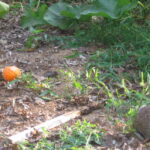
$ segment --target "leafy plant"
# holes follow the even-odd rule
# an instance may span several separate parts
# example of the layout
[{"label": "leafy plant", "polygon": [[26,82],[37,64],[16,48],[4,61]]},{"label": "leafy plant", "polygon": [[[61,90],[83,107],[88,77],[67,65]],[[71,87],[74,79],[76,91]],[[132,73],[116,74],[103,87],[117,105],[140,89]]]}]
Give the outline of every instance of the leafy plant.
[{"label": "leafy plant", "polygon": [[69,81],[71,81],[73,87],[77,89],[77,91],[78,89],[81,95],[85,90],[85,87],[82,82],[82,80],[81,82],[82,78],[80,72],[77,76],[74,72],[70,71],[65,71],[64,73],[69,79]]},{"label": "leafy plant", "polygon": [[34,30],[29,31],[31,32],[29,37],[28,35],[27,41],[26,39],[25,43],[25,47],[28,48],[34,48],[38,47],[40,43],[43,39],[42,38],[39,34],[42,32],[43,32],[43,30],[34,29]]},{"label": "leafy plant", "polygon": [[[118,75],[116,71],[116,68],[122,68],[125,70],[121,73],[123,74],[127,73],[124,71],[129,70],[134,70],[135,72],[139,70],[142,71],[149,73],[150,71],[150,59],[148,59],[150,56],[149,48],[150,44],[149,39],[149,25],[145,24],[145,28],[144,29],[142,25],[137,25],[136,19],[135,21],[134,18],[127,19],[123,18],[121,20],[126,22],[120,23],[122,22],[118,21],[104,20],[101,25],[101,26],[94,24],[96,25],[91,25],[91,28],[83,30],[84,34],[84,40],[85,38],[88,44],[89,42],[87,41],[93,41],[91,42],[99,46],[98,44],[101,43],[107,48],[100,48],[98,49],[90,55],[89,60],[86,66],[88,68],[96,67],[103,71],[104,78],[111,79],[109,78],[117,79]],[[79,39],[82,37],[80,36],[77,38]]]},{"label": "leafy plant", "polygon": [[86,66],[87,69],[95,67],[96,68],[98,68],[102,70],[105,70],[103,74],[103,75],[100,76],[105,78],[103,79],[109,78],[113,78],[111,79],[117,80],[117,75],[114,70],[115,67],[119,67],[124,66],[126,61],[127,61],[128,57],[126,54],[126,52],[116,49],[108,49],[104,51],[105,50],[100,49],[100,50],[95,52],[95,53],[90,56],[89,61]]},{"label": "leafy plant", "polygon": [[14,82],[19,82],[24,84],[26,88],[29,88],[39,92],[39,96],[43,99],[46,100],[50,100],[50,98],[46,96],[48,95],[56,97],[58,97],[58,95],[54,92],[52,90],[52,86],[49,82],[49,79],[39,82],[35,79],[34,78],[32,75],[33,74],[27,73],[25,74],[23,74],[21,78],[13,81],[8,84],[7,86],[11,86],[9,85],[16,83]]},{"label": "leafy plant", "polygon": [[53,4],[48,8],[47,9],[47,5],[39,3],[41,2],[39,1],[31,0],[29,4],[24,8],[24,14],[21,20],[21,24],[24,28],[29,27],[29,28],[38,25],[46,24],[47,23],[58,27],[62,29],[66,29],[71,27],[79,22],[83,22],[88,21],[90,20],[92,16],[101,16],[110,18],[114,19],[118,18],[125,12],[130,10],[136,6],[137,2],[137,0],[133,0],[132,2],[129,0],[96,0],[88,4],[72,5],[64,2],[60,2]]},{"label": "leafy plant", "polygon": [[70,18],[68,18],[62,15],[61,14],[62,11],[66,11],[68,9],[73,9],[73,7],[72,7],[68,4],[60,2],[55,4],[54,4],[48,8],[48,9],[44,16],[44,20],[50,24],[54,26],[60,27],[62,29],[68,28],[75,23],[75,21],[72,17],[71,19],[71,15],[72,15],[74,14],[70,14]]},{"label": "leafy plant", "polygon": [[[150,79],[148,74],[147,79],[147,80],[144,79],[144,75],[142,72],[140,76],[141,77],[140,82],[139,80],[136,86],[135,84],[133,87],[129,87],[127,83],[129,82],[129,81],[122,79],[121,83],[118,83],[117,85],[118,87],[114,90],[112,92],[113,97],[108,99],[107,104],[106,106],[110,108],[114,108],[117,114],[117,115],[125,124],[124,132],[129,132],[133,131],[133,129],[132,125],[134,117],[139,107],[143,105],[148,105],[149,103],[149,95]],[[138,87],[140,88],[133,89],[134,86]]]},{"label": "leafy plant", "polygon": [[129,0],[108,0],[95,0],[92,4],[88,5],[83,4],[83,5],[74,6],[66,3],[60,2],[57,3],[50,6],[44,16],[44,20],[50,24],[54,26],[56,26],[62,29],[70,28],[71,27],[79,21],[88,21],[90,20],[92,16],[99,16],[108,17],[114,19],[119,18],[124,12],[128,11],[136,6],[137,1],[130,2]]},{"label": "leafy plant", "polygon": [[83,122],[79,121],[76,122],[75,125],[70,128],[67,128],[67,130],[62,130],[60,134],[60,138],[62,142],[61,150],[62,149],[71,149],[72,147],[84,145],[88,145],[92,142],[93,142],[100,145],[102,144],[102,142],[101,138],[103,134],[103,131],[102,130],[98,130],[96,127],[96,125],[89,123],[85,120]]},{"label": "leafy plant", "polygon": [[23,143],[18,145],[19,149],[20,150],[56,150],[54,149],[65,150],[84,150],[88,147],[91,147],[90,143],[94,144],[93,143],[100,145],[102,144],[102,137],[104,133],[104,131],[100,129],[97,128],[95,124],[92,124],[86,121],[87,120],[81,121],[78,120],[74,125],[65,129],[61,130],[60,134],[59,132],[59,137],[56,144],[56,141],[54,142],[47,140],[49,139],[43,138],[41,140],[34,144],[27,142]]},{"label": "leafy plant", "polygon": [[44,21],[43,17],[47,9],[47,5],[43,4],[42,5],[38,4],[40,3],[40,1],[32,0],[29,1],[31,2],[24,7],[24,12],[22,17],[21,18],[21,25],[23,28],[27,28],[32,29],[34,26],[46,24],[45,19]]},{"label": "leafy plant", "polygon": [[32,144],[28,142],[25,142],[18,145],[18,149],[21,150],[47,150],[45,149],[50,150],[55,150],[55,146],[54,143],[52,143],[45,138],[42,138],[41,140],[36,143],[38,144]]},{"label": "leafy plant", "polygon": [[9,5],[1,1],[0,2],[0,18],[2,18],[7,12],[8,14],[9,9]]},{"label": "leafy plant", "polygon": [[129,132],[133,131],[132,122],[133,124],[133,119],[139,107],[143,105],[148,105],[150,96],[149,98],[150,92],[149,94],[150,88],[150,79],[149,75],[143,74],[145,73],[140,73],[140,79],[136,80],[135,79],[135,83],[132,82],[132,84],[129,80],[125,79],[120,80],[122,81],[117,82],[113,82],[110,84],[111,83],[106,80],[105,83],[101,77],[101,73],[102,74],[99,69],[92,68],[92,69],[86,71],[86,78],[87,82],[90,81],[90,89],[94,88],[95,89],[100,92],[96,92],[99,93],[101,93],[101,95],[105,95],[105,99],[107,99],[106,104],[106,108],[108,111],[113,110],[113,113],[117,115],[119,119],[123,124],[122,128],[123,132]]},{"label": "leafy plant", "polygon": [[100,74],[100,70],[98,69],[93,68],[91,69],[86,71],[86,77],[87,81],[91,81],[89,82],[93,84],[93,87],[94,85],[97,89],[101,90],[101,92],[105,94],[108,98],[109,100],[109,98],[113,98],[113,93],[112,95],[111,91],[105,83],[106,82],[103,82],[101,77]]},{"label": "leafy plant", "polygon": [[24,83],[27,88],[30,88],[35,90],[39,90],[43,87],[39,84],[38,83],[33,77],[32,74],[26,73],[27,74],[22,74],[22,78],[21,76],[20,81]]}]

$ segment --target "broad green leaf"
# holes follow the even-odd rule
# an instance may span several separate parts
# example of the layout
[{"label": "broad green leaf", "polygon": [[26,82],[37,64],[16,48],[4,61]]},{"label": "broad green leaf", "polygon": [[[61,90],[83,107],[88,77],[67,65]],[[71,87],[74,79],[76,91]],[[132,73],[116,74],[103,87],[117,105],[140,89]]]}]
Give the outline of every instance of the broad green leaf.
[{"label": "broad green leaf", "polygon": [[30,7],[25,7],[25,11],[22,17],[21,18],[21,26],[24,28],[31,27],[35,27],[33,26],[39,25],[46,24],[45,19],[44,21],[43,17],[47,9],[47,6],[45,5],[41,5],[37,10],[33,10],[35,9]]},{"label": "broad green leaf", "polygon": [[67,12],[66,12],[69,7],[70,7],[69,4],[64,3],[60,2],[59,2],[55,4],[54,4],[48,8],[48,9],[45,15],[44,16],[44,20],[48,22],[50,24],[54,26],[57,26],[61,28],[62,29],[69,28],[73,23],[74,25],[74,20],[72,19],[71,18],[75,18],[72,16],[74,15],[69,12],[70,18],[63,16],[61,13],[65,12],[64,13],[64,15],[66,15],[67,16]]},{"label": "broad green leaf", "polygon": [[[89,20],[92,15],[90,14],[91,12],[86,14],[83,13],[84,11],[90,8],[89,5],[80,5],[78,6],[67,6],[69,7],[65,10],[61,11],[61,15],[69,18],[75,19],[81,21],[85,21]],[[93,14],[93,9],[92,11]]]},{"label": "broad green leaf", "polygon": [[65,29],[70,27],[77,22],[82,21],[88,21],[93,16],[99,16],[108,17],[114,19],[119,18],[124,12],[128,11],[136,6],[137,2],[137,0],[131,0],[133,1],[127,0],[96,0],[90,5],[81,5],[75,6],[65,3],[59,2],[54,4],[49,7],[44,17],[45,21],[46,21],[50,24],[58,27],[62,29]]},{"label": "broad green leaf", "polygon": [[0,1],[0,18],[2,18],[7,12],[8,14],[9,9],[9,5],[5,3]]},{"label": "broad green leaf", "polygon": [[[136,6],[137,2],[137,0],[133,0],[132,2],[129,0],[96,0],[95,3],[95,7],[96,5],[95,11],[97,11],[99,15],[101,15],[105,17],[109,16],[109,17],[113,18],[117,18],[121,16],[124,12],[129,10]],[[98,11],[99,9],[99,13]]]},{"label": "broad green leaf", "polygon": [[74,6],[68,5],[67,9],[62,11],[61,10],[61,15],[65,16],[66,17],[80,19],[82,10],[82,7],[80,6]]}]

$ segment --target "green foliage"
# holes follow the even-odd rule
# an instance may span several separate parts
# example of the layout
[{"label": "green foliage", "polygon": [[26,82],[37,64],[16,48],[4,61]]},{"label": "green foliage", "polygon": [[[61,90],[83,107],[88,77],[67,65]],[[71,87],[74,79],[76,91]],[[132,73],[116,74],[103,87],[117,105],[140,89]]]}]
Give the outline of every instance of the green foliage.
[{"label": "green foliage", "polygon": [[[127,83],[130,81],[128,81],[123,79],[121,83],[119,85],[118,83],[118,88],[113,92],[114,97],[109,99],[107,102],[107,107],[112,107],[115,109],[118,116],[119,117],[123,120],[126,125],[125,129],[124,127],[124,132],[130,132],[134,130],[132,124],[133,124],[133,120],[136,114],[139,107],[145,105],[149,105],[149,97],[150,83],[150,79],[148,74],[147,79],[148,80],[144,80],[144,76],[142,72],[141,75],[141,81],[138,82],[136,86],[140,88],[136,89],[132,88],[134,87],[129,87]],[[121,91],[122,89],[122,92],[118,92]],[[124,120],[122,119],[123,117],[124,119]]]},{"label": "green foliage", "polygon": [[73,11],[72,9],[74,9],[72,6],[71,8],[69,4],[59,2],[59,3],[54,4],[48,8],[48,9],[45,15],[44,16],[44,20],[48,22],[50,24],[54,26],[60,27],[62,29],[69,28],[74,22],[75,24],[75,20],[73,20],[73,15],[75,14],[70,13],[70,18],[68,18],[60,14],[64,11],[65,14],[65,11],[67,15],[67,9],[71,9]]},{"label": "green foliage", "polygon": [[[63,130],[59,133],[59,137],[57,141],[57,144],[53,142],[52,142],[45,138],[43,138],[38,142],[35,144],[33,144],[26,142],[19,145],[18,146],[19,150],[55,150],[57,145],[57,149],[62,150],[74,150],[81,149],[83,148],[79,146],[84,146],[88,147],[90,145],[88,144],[94,143],[100,145],[102,144],[102,136],[104,132],[105,131],[99,130],[96,126],[96,125],[89,123],[85,120],[83,122],[79,121],[77,121],[74,125]],[[58,141],[59,143],[59,148],[58,145]]]},{"label": "green foliage", "polygon": [[134,1],[124,0],[108,0],[110,1],[102,0],[96,0],[95,3],[95,5],[97,9],[98,14],[102,15],[101,16],[113,18],[118,18],[125,12],[130,10],[136,6],[137,1],[133,0]]},{"label": "green foliage", "polygon": [[87,81],[90,81],[96,89],[102,90],[100,91],[109,97],[107,98],[112,98],[113,96],[111,92],[111,91],[103,81],[103,79],[101,77],[100,70],[98,69],[93,68],[91,69],[86,71],[86,77]]},{"label": "green foliage", "polygon": [[[86,46],[89,42],[90,41],[96,44],[101,43],[107,46],[106,47],[105,49],[99,49],[91,55],[88,62],[86,67],[89,68],[95,67],[100,69],[104,71],[104,75],[106,78],[106,72],[108,76],[111,75],[111,78],[116,76],[116,72],[115,69],[118,68],[129,68],[128,66],[136,71],[136,70],[140,70],[149,73],[150,71],[150,58],[149,60],[150,54],[149,48],[150,44],[149,39],[150,34],[149,25],[145,23],[143,29],[143,25],[137,25],[136,21],[135,19],[130,17],[129,19],[122,18],[123,23],[119,21],[116,21],[104,20],[101,26],[95,24],[91,26],[88,30],[83,30],[84,35],[82,35],[82,40],[85,39],[85,42]],[[79,36],[78,39],[81,39],[81,36]]]},{"label": "green foliage", "polygon": [[32,75],[32,74],[27,73],[25,74],[24,74],[21,76],[20,81],[24,83],[26,87],[34,90],[40,90],[41,88],[42,87],[38,86],[38,82],[36,81]]},{"label": "green foliage", "polygon": [[110,78],[114,80],[118,80],[118,76],[115,72],[115,68],[123,67],[125,65],[125,61],[126,63],[128,56],[127,58],[126,52],[122,51],[120,51],[117,49],[111,49],[105,50],[105,51],[101,49],[102,50],[97,51],[92,55],[90,56],[89,61],[86,66],[87,69],[94,68],[92,67],[99,68],[102,72],[103,70],[103,74],[101,74],[101,79],[105,80],[106,78],[106,80]]},{"label": "green foliage", "polygon": [[[109,112],[110,109],[112,111],[113,109],[113,113],[117,115],[120,121],[123,122],[124,125],[123,132],[129,132],[133,131],[132,123],[136,113],[139,107],[145,105],[149,105],[150,95],[150,76],[148,75],[144,75],[144,73],[141,73],[140,75],[140,79],[137,80],[136,83],[131,83],[129,80],[125,79],[120,80],[122,81],[116,82],[112,82],[111,84],[103,82],[103,79],[101,78],[101,74],[100,70],[92,68],[86,72],[86,77],[87,81],[90,81],[90,85],[91,85],[101,93],[101,95],[105,95],[105,99],[107,99],[106,104],[106,108]],[[92,89],[92,87],[89,87],[89,89]]]},{"label": "green foliage", "polygon": [[89,21],[90,20],[92,16],[101,16],[110,18],[114,19],[118,18],[125,12],[130,10],[136,6],[137,2],[137,0],[133,0],[131,3],[129,0],[96,0],[88,4],[72,5],[64,2],[60,2],[53,4],[48,8],[45,4],[40,4],[40,2],[33,0],[31,0],[29,4],[24,8],[24,14],[21,20],[21,24],[24,28],[28,27],[32,27],[38,25],[46,24],[47,23],[51,25],[56,26],[62,29],[66,29],[69,28],[78,23],[81,22]]},{"label": "green foliage", "polygon": [[103,131],[97,129],[96,126],[96,125],[89,123],[88,122],[84,120],[83,122],[79,121],[76,122],[71,128],[67,128],[67,130],[62,130],[60,134],[60,138],[62,142],[61,150],[62,149],[71,149],[71,147],[85,145],[91,144],[89,143],[94,142],[96,144],[101,145],[102,141],[101,140],[102,134],[103,136]]},{"label": "green foliage", "polygon": [[81,94],[83,94],[84,90],[85,92],[85,87],[83,83],[82,82],[82,78],[80,73],[78,73],[78,75],[71,71],[65,71],[65,73],[64,71],[65,77],[66,75],[69,80],[70,82],[71,80],[72,86],[73,87],[75,88],[80,91],[78,92]]},{"label": "green foliage", "polygon": [[55,145],[47,140],[46,138],[42,138],[37,144],[30,144],[29,142],[25,142],[18,145],[18,149],[21,150],[55,150]]},{"label": "green foliage", "polygon": [[65,58],[70,59],[79,57],[81,54],[77,51],[73,52],[71,55],[65,56]]},{"label": "green foliage", "polygon": [[8,14],[9,9],[9,5],[1,1],[0,2],[0,18],[2,18],[7,12]]},{"label": "green foliage", "polygon": [[138,1],[131,2],[128,0],[113,0],[109,1],[105,0],[96,0],[90,5],[84,5],[86,4],[81,5],[73,6],[66,3],[59,2],[59,3],[54,4],[48,8],[48,9],[44,17],[45,21],[46,21],[50,24],[58,27],[62,29],[64,29],[69,28],[75,24],[80,21],[88,21],[90,20],[92,16],[100,16],[107,17],[115,19],[120,17],[124,12],[129,10],[136,6],[136,2]]},{"label": "green foliage", "polygon": [[36,30],[38,29],[34,30],[36,29],[33,30],[31,29],[30,33],[31,31],[30,36],[29,35],[25,42],[25,47],[28,48],[34,48],[38,47],[40,43],[43,39],[42,38],[39,34],[44,31],[42,30]]},{"label": "green foliage", "polygon": [[47,5],[43,4],[41,5],[37,2],[39,1],[34,0],[30,0],[30,3],[28,4],[24,7],[24,11],[23,15],[21,19],[21,25],[23,28],[27,28],[27,27],[32,29],[34,26],[46,24],[46,23],[43,18],[44,15],[47,9]]},{"label": "green foliage", "polygon": [[44,100],[48,101],[50,100],[49,95],[54,97],[58,97],[58,95],[54,92],[52,90],[52,86],[49,82],[50,79],[46,79],[42,81],[37,81],[33,76],[31,73],[25,73],[27,74],[22,74],[21,78],[18,79],[11,82],[7,85],[7,87],[16,82],[20,82],[20,83],[24,84],[25,87],[33,90],[39,93],[39,97],[40,97]]}]

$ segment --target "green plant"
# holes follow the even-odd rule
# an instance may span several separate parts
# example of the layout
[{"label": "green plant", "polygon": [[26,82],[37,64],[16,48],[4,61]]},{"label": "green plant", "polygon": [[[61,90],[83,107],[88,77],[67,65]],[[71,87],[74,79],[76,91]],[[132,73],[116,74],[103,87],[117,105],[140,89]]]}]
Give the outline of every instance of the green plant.
[{"label": "green plant", "polygon": [[40,90],[42,87],[42,85],[35,80],[31,73],[25,73],[27,74],[22,74],[22,78],[21,76],[20,81],[24,83],[27,88],[30,88],[36,90]]},{"label": "green plant", "polygon": [[103,132],[102,130],[98,130],[96,127],[96,125],[89,123],[88,122],[84,120],[83,122],[79,121],[76,122],[75,125],[70,128],[65,129],[67,130],[62,130],[60,134],[60,138],[62,142],[61,150],[62,149],[71,149],[71,148],[76,146],[76,147],[84,145],[88,145],[92,142],[93,142],[100,145],[102,144],[102,142],[101,138],[103,134]]},{"label": "green plant", "polygon": [[38,47],[40,42],[43,40],[41,36],[39,35],[42,31],[43,33],[43,30],[34,29],[29,32],[31,32],[26,41],[25,40],[25,44],[24,44],[26,48],[34,48]]},{"label": "green plant", "polygon": [[71,147],[70,150],[95,150],[93,146],[89,145],[85,145],[87,146],[74,147]]},{"label": "green plant", "polygon": [[18,149],[21,150],[55,150],[55,146],[54,143],[52,143],[45,138],[43,138],[36,143],[37,144],[32,144],[28,142],[27,141],[22,143],[18,145]]},{"label": "green plant", "polygon": [[52,90],[52,86],[49,82],[50,79],[46,79],[43,81],[39,82],[35,79],[34,78],[31,73],[25,73],[27,74],[22,74],[22,77],[19,79],[9,83],[8,86],[10,86],[10,84],[14,84],[14,82],[19,82],[24,84],[26,88],[29,88],[34,90],[38,92],[40,97],[45,100],[50,100],[50,99],[47,95],[53,96],[54,97],[58,97],[58,95],[54,92]]},{"label": "green plant", "polygon": [[[101,27],[97,24],[91,26],[88,30],[86,29],[83,30],[85,33],[84,39],[87,39],[87,37],[92,38],[87,40],[87,44],[89,40],[96,44],[101,43],[107,48],[103,49],[101,48],[97,50],[97,51],[90,55],[89,60],[86,66],[88,68],[96,67],[103,71],[103,74],[105,78],[113,78],[117,79],[118,74],[116,74],[116,69],[121,68],[125,69],[122,73],[122,74],[129,70],[138,70],[146,72],[144,73],[149,73],[150,71],[150,59],[149,61],[150,54],[149,49],[148,51],[150,45],[149,42],[149,25],[145,24],[144,23],[145,28],[143,28],[143,25],[137,25],[136,19],[132,16],[129,17],[131,18],[122,18],[123,23],[117,20],[114,21],[110,20],[105,20],[101,23]],[[130,66],[131,69],[127,69],[130,68],[126,66]],[[97,30],[97,34],[95,34],[96,32]],[[77,38],[80,39],[80,37]]]},{"label": "green plant", "polygon": [[[144,76],[142,72],[140,76],[141,77],[140,81],[138,81],[137,85],[133,85],[133,87],[128,87],[130,86],[126,83],[130,83],[129,81],[122,79],[122,82],[119,84],[118,82],[118,88],[112,91],[113,97],[108,99],[107,101],[107,105],[106,106],[110,108],[110,107],[115,109],[116,112],[118,117],[122,120],[123,120],[126,125],[125,129],[124,127],[124,132],[129,132],[133,131],[133,129],[132,125],[134,117],[139,107],[143,105],[148,105],[149,103],[149,89],[150,83],[149,75],[147,75],[147,80],[144,79]],[[139,87],[137,88],[133,88],[134,86]]]},{"label": "green plant", "polygon": [[110,18],[114,19],[118,18],[125,12],[130,10],[136,6],[137,2],[137,0],[133,0],[131,3],[129,0],[108,0],[110,1],[102,0],[95,0],[88,4],[72,5],[64,2],[60,2],[53,4],[48,8],[47,9],[47,5],[43,4],[41,4],[41,1],[30,0],[29,4],[24,8],[24,14],[21,20],[21,24],[24,28],[28,27],[30,28],[34,26],[46,24],[47,23],[51,25],[56,26],[62,29],[66,29],[71,27],[80,22],[84,22],[90,20],[92,16],[101,16]]},{"label": "green plant", "polygon": [[150,88],[150,77],[142,72],[141,74],[140,72],[140,78],[136,80],[135,79],[135,83],[131,82],[130,81],[126,79],[122,79],[121,81],[114,82],[102,81],[101,77],[101,73],[99,69],[92,68],[92,69],[86,71],[86,79],[89,84],[89,86],[93,86],[89,88],[92,89],[97,89],[97,93],[101,93],[101,95],[105,95],[106,103],[106,108],[109,112],[110,109],[112,111],[113,109],[113,113],[117,115],[117,116],[123,124],[122,128],[123,132],[130,132],[134,130],[132,126],[133,120],[136,113],[139,107],[143,105],[148,105],[150,96],[149,98],[150,92],[149,94]]},{"label": "green plant", "polygon": [[71,54],[72,55],[65,56],[65,58],[70,59],[79,57],[81,54],[80,52],[76,51]]},{"label": "green plant", "polygon": [[119,76],[116,74],[115,69],[116,68],[122,67],[126,65],[125,64],[127,60],[128,56],[125,54],[126,52],[122,50],[123,51],[118,50],[117,48],[115,49],[112,48],[112,49],[105,50],[101,49],[95,52],[91,55],[87,64],[86,65],[86,69],[94,68],[98,68],[104,73],[102,73],[98,76],[103,80],[106,80],[111,78],[112,79],[116,81],[119,80]]},{"label": "green plant", "polygon": [[66,72],[62,71],[69,80],[70,81],[71,81],[73,87],[77,89],[77,91],[78,89],[81,95],[85,90],[86,89],[82,81],[82,78],[80,73],[76,74],[70,70],[68,71],[64,71]]},{"label": "green plant", "polygon": [[0,2],[0,18],[2,18],[7,12],[8,14],[9,9],[9,5],[1,1]]},{"label": "green plant", "polygon": [[113,98],[113,96],[110,89],[108,87],[102,80],[100,77],[100,71],[97,69],[93,68],[91,69],[86,71],[86,77],[87,81],[90,81],[90,85],[92,83],[96,88],[102,91],[102,93],[103,93],[109,97],[107,98]]},{"label": "green plant", "polygon": [[44,4],[40,5],[40,0],[36,1],[37,0],[30,0],[28,4],[25,6],[24,7],[24,12],[22,17],[21,18],[21,25],[23,28],[27,28],[31,29],[35,26],[46,24],[45,20],[43,18],[45,13],[47,9],[47,5]]},{"label": "green plant", "polygon": [[18,145],[19,150],[55,150],[57,144],[57,149],[62,150],[79,150],[86,149],[92,147],[91,144],[95,143],[96,144],[101,145],[102,143],[102,137],[104,133],[104,131],[97,128],[96,125],[90,123],[85,120],[84,121],[80,121],[78,120],[73,126],[69,127],[60,131],[58,140],[53,142],[50,141],[44,137],[36,143],[31,143],[27,142],[27,141]]},{"label": "green plant", "polygon": [[136,6],[137,1],[130,2],[129,0],[113,0],[109,1],[103,0],[95,0],[94,2],[89,5],[84,5],[86,4],[80,5],[75,5],[73,6],[69,4],[65,3],[59,2],[50,6],[44,16],[44,20],[50,24],[54,26],[56,26],[62,29],[70,28],[71,27],[75,24],[77,24],[80,20],[81,22],[85,21],[89,21],[90,20],[92,16],[101,16],[115,19],[120,17],[123,13],[131,9]]}]

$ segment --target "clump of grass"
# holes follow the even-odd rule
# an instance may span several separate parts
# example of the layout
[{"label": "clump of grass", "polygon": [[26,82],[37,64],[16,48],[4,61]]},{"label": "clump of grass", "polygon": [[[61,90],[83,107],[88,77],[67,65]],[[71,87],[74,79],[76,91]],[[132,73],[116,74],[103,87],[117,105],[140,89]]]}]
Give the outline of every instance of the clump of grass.
[{"label": "clump of grass", "polygon": [[134,23],[133,24],[129,23],[120,23],[110,22],[110,24],[106,23],[105,27],[101,27],[101,30],[99,32],[99,36],[95,36],[96,43],[99,42],[104,43],[107,47],[108,48],[103,50],[101,49],[99,50],[92,55],[89,60],[88,67],[95,67],[107,69],[110,73],[116,67],[125,67],[125,68],[130,65],[131,67],[129,68],[136,68],[136,70],[142,70],[140,71],[150,72],[150,59],[149,61],[150,54],[149,50],[150,42],[149,38],[150,34],[149,25],[141,26]]}]

